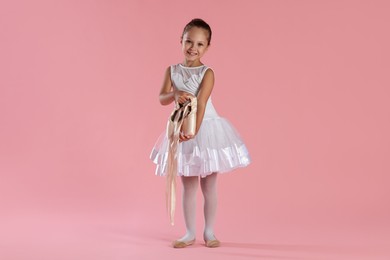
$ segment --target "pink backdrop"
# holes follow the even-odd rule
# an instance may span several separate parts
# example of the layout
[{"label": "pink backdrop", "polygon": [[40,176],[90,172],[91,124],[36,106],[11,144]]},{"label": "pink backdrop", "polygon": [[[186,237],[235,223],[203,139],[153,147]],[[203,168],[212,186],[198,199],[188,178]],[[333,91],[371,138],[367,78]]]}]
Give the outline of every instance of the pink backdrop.
[{"label": "pink backdrop", "polygon": [[[370,259],[388,259],[390,242],[390,135],[390,54],[389,19],[390,7],[389,1],[311,1],[307,0],[285,1],[178,1],[119,1],[76,1],[0,1],[0,230],[0,259],[153,259],[164,254],[192,259],[209,256],[235,260],[244,257],[273,258],[333,255],[345,259],[366,256]],[[154,164],[147,158],[158,136],[164,129],[171,106],[163,107],[157,101],[165,67],[182,61],[179,40],[183,26],[194,17],[204,18],[213,28],[212,44],[204,60],[216,72],[216,82],[212,97],[218,112],[232,122],[245,140],[253,160],[250,166],[219,177],[217,235],[226,245],[211,252],[197,244],[197,250],[175,251],[169,247],[169,242],[183,233],[184,227],[179,200],[175,227],[170,227],[165,208],[165,178],[154,176]],[[335,242],[352,244],[363,251],[337,250]],[[203,224],[199,194],[198,229],[200,242]]]}]

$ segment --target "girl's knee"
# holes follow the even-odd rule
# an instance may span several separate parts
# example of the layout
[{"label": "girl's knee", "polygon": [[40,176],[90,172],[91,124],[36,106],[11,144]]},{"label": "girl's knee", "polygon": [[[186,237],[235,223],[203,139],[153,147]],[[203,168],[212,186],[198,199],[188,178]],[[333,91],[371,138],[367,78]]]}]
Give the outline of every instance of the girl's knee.
[{"label": "girl's knee", "polygon": [[198,177],[182,177],[183,190],[184,189],[186,191],[195,190],[196,192],[198,185]]}]

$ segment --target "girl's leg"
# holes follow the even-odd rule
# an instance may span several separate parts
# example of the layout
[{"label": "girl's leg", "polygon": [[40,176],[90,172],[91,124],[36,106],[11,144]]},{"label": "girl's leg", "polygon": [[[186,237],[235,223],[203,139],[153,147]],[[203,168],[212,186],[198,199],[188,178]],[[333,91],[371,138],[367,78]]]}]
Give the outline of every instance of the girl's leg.
[{"label": "girl's leg", "polygon": [[202,191],[204,198],[204,215],[205,219],[204,240],[208,241],[216,239],[214,235],[214,227],[216,214],[217,204],[217,172],[200,179]]},{"label": "girl's leg", "polygon": [[178,240],[179,241],[187,242],[195,239],[196,233],[196,196],[198,185],[198,177],[181,177],[183,186],[183,198],[182,196],[183,210],[186,227],[186,233],[183,237]]}]

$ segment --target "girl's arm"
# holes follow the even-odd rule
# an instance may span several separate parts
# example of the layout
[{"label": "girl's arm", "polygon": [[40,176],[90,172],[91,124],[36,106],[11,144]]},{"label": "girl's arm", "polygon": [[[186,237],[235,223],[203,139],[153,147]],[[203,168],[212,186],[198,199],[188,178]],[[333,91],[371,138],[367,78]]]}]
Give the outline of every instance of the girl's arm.
[{"label": "girl's arm", "polygon": [[[205,73],[204,77],[203,77],[197,97],[197,105],[196,124],[196,128],[195,135],[197,134],[203,120],[204,115],[207,102],[212,91],[214,84],[214,73],[212,69],[208,69]],[[180,141],[186,141],[194,137],[195,136],[184,136],[180,133]]]},{"label": "girl's arm", "polygon": [[205,110],[207,102],[211,94],[214,84],[214,73],[212,69],[207,69],[201,83],[199,93],[198,91],[197,100],[197,105],[196,126],[196,130],[195,135],[197,134],[203,120]]},{"label": "girl's arm", "polygon": [[172,84],[170,76],[170,68],[169,66],[166,70],[164,77],[163,83],[159,94],[159,100],[162,106],[163,105],[168,105],[174,101],[175,97],[174,98],[174,93],[172,90]]},{"label": "girl's arm", "polygon": [[175,100],[179,103],[181,104],[187,101],[189,96],[193,96],[192,95],[186,92],[177,90],[175,92],[173,89],[172,83],[170,75],[170,68],[169,66],[166,70],[163,83],[159,94],[159,100],[162,105],[168,105],[174,101]]}]

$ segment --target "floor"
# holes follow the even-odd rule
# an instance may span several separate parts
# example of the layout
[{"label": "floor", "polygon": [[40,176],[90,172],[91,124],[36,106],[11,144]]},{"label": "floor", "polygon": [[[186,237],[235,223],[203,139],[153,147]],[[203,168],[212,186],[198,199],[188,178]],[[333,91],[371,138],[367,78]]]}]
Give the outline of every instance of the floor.
[{"label": "floor", "polygon": [[218,236],[222,243],[221,248],[206,248],[199,236],[195,245],[182,249],[175,249],[170,246],[171,241],[178,236],[183,229],[183,224],[179,218],[176,225],[172,227],[168,223],[168,219],[159,218],[152,222],[153,213],[140,210],[136,212],[114,209],[104,211],[90,208],[84,209],[78,208],[73,210],[60,208],[42,208],[26,207],[15,211],[11,214],[2,214],[0,241],[0,260],[44,260],[113,259],[117,260],[126,259],[188,259],[293,259],[312,260],[316,259],[333,260],[358,260],[362,259],[373,260],[390,260],[390,238],[388,230],[383,223],[375,223],[357,228],[331,228],[324,226],[316,226],[311,223],[295,225],[287,224],[276,226],[277,221],[265,223],[258,222],[257,226],[253,226],[253,219],[241,219],[234,225],[218,227]]}]

